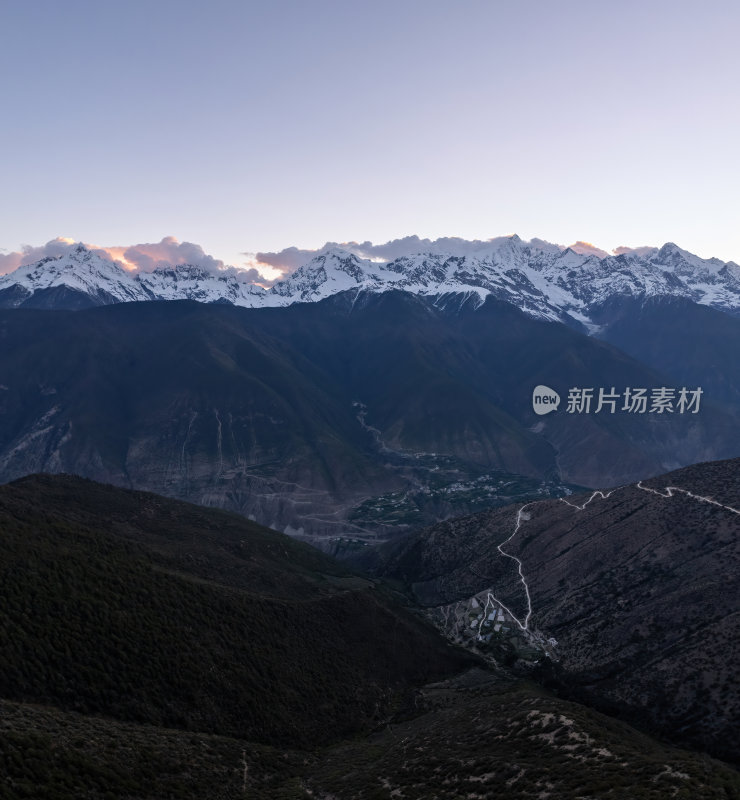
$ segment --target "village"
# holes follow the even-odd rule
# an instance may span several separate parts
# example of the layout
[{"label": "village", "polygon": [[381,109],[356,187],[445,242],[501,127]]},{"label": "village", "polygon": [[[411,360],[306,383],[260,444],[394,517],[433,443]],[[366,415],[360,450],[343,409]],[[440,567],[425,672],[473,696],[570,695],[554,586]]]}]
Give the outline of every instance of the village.
[{"label": "village", "polygon": [[553,638],[545,640],[541,634],[523,627],[510,611],[495,597],[493,588],[487,588],[469,598],[427,610],[428,616],[451,642],[475,651],[497,664],[502,663],[509,665],[519,661],[522,666],[535,665],[545,656],[556,660],[557,641]]}]

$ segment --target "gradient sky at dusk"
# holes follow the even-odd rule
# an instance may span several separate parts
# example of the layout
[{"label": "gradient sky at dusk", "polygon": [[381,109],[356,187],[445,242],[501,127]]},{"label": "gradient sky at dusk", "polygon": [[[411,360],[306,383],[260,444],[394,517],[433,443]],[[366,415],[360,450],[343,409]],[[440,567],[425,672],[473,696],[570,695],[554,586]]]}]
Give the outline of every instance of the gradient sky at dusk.
[{"label": "gradient sky at dusk", "polygon": [[205,252],[229,264],[244,264],[246,252],[319,247],[326,241],[384,241],[405,236],[486,238],[511,233],[567,244],[583,238],[605,249],[673,241],[699,255],[739,261],[740,5],[735,2],[468,0],[459,3],[430,0],[319,0],[209,1],[3,0],[0,10],[1,177],[0,248],[14,250],[62,236],[107,246],[160,241],[165,235],[201,245]]}]

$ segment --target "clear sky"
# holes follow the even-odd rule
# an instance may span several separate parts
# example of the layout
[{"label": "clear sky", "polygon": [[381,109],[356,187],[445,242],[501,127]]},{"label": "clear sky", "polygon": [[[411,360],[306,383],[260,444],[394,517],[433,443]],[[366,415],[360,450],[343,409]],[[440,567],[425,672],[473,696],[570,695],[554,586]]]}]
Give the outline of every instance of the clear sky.
[{"label": "clear sky", "polygon": [[60,236],[107,246],[161,241],[165,235],[201,245],[207,253],[232,265],[245,262],[244,252],[318,247],[326,241],[384,241],[405,236],[487,238],[511,233],[567,244],[581,238],[606,249],[673,241],[699,255],[740,261],[740,46],[740,4],[734,1],[468,0],[340,0],[125,0],[4,0],[0,5],[0,177],[0,248],[15,250]]}]

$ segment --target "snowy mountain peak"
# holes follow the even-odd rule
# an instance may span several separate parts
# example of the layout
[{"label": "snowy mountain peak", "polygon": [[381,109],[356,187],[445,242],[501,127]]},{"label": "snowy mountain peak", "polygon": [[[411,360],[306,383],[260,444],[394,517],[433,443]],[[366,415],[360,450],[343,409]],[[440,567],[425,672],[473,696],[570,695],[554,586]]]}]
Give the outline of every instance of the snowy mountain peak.
[{"label": "snowy mountain peak", "polygon": [[313,258],[307,266],[316,265],[320,265],[327,269],[333,269],[341,271],[354,276],[358,276],[362,274],[362,261],[354,254],[339,248],[333,248]]},{"label": "snowy mountain peak", "polygon": [[175,281],[184,280],[203,280],[214,276],[214,273],[199,265],[189,264],[180,264],[176,265],[160,264],[149,274],[166,277]]},{"label": "snowy mountain peak", "polygon": [[16,306],[37,292],[64,289],[70,292],[89,297],[97,304],[147,299],[128,273],[117,263],[97,255],[82,245],[78,245],[64,255],[45,259],[29,265],[24,265],[0,279],[0,292],[15,286]]},{"label": "snowy mountain peak", "polygon": [[725,263],[715,258],[703,259],[681,248],[674,243],[668,242],[662,246],[650,260],[654,264],[664,266],[678,271],[687,276],[714,275],[725,267]]},{"label": "snowy mountain peak", "polygon": [[652,259],[653,263],[660,264],[664,264],[670,266],[681,264],[686,262],[686,257],[691,255],[680,248],[673,242],[667,242],[661,247]]},{"label": "snowy mountain peak", "polygon": [[272,287],[271,293],[282,298],[291,298],[302,301],[315,301],[339,292],[355,288],[373,288],[379,285],[378,266],[369,260],[361,259],[354,254],[340,248],[333,248],[315,255],[309,262],[294,272],[285,280]]},{"label": "snowy mountain peak", "polygon": [[140,273],[134,278],[143,288],[151,299],[164,300],[178,300],[185,299],[208,303],[227,303],[235,305],[251,306],[257,304],[264,293],[262,288],[239,281],[233,273],[226,270],[220,271],[209,269],[201,265],[186,264],[160,265],[152,273]]},{"label": "snowy mountain peak", "polygon": [[488,295],[514,305],[532,317],[551,320],[576,320],[592,330],[594,315],[605,302],[618,295],[636,298],[663,295],[679,296],[735,314],[740,314],[740,266],[732,262],[699,258],[669,241],[659,248],[641,248],[612,256],[600,256],[601,251],[585,242],[566,249],[537,239],[525,242],[516,235],[498,238],[469,249],[457,249],[457,240],[449,240],[451,252],[443,252],[439,245],[386,262],[371,261],[340,247],[328,247],[268,291],[243,281],[237,269],[216,270],[196,264],[160,265],[152,273],[135,273],[79,244],[63,256],[44,259],[0,278],[0,307],[33,304],[41,292],[62,291],[87,298],[87,305],[146,300],[190,300],[246,306],[281,306],[299,302],[314,302],[346,290],[376,292],[399,290],[441,299],[456,294],[483,302]]}]

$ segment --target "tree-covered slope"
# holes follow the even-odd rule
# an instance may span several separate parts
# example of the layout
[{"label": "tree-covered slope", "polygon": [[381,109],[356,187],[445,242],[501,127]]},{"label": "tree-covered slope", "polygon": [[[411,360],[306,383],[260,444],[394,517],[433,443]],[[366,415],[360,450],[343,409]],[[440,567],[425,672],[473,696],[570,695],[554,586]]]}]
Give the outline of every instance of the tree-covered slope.
[{"label": "tree-covered slope", "polygon": [[431,629],[394,604],[370,582],[355,578],[317,551],[231,514],[200,508],[146,494],[119,490],[68,476],[31,477],[0,488],[0,696],[130,720],[269,741],[311,744],[364,730],[381,722],[405,701],[413,687],[461,667],[466,658],[451,650]]}]

